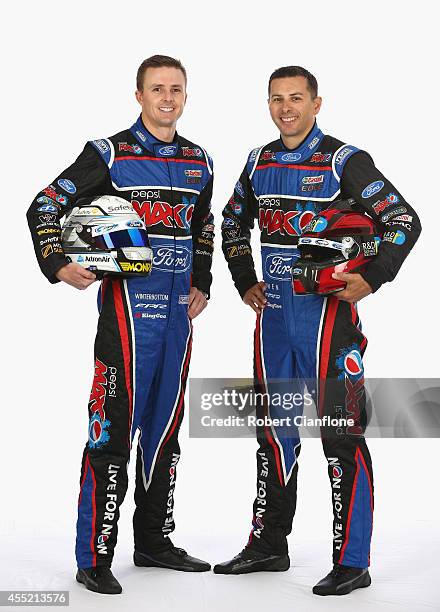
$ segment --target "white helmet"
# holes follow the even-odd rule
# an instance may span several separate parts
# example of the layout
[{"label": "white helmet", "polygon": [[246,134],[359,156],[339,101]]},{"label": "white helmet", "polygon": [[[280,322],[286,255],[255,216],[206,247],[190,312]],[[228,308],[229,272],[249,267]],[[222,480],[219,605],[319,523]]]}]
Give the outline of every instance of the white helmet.
[{"label": "white helmet", "polygon": [[153,255],[145,225],[133,208],[130,202],[116,196],[105,195],[94,198],[90,204],[75,207],[66,219],[63,225],[61,237],[63,249],[70,260],[95,273],[100,278],[106,273],[128,276],[137,275],[147,275],[151,273]]}]

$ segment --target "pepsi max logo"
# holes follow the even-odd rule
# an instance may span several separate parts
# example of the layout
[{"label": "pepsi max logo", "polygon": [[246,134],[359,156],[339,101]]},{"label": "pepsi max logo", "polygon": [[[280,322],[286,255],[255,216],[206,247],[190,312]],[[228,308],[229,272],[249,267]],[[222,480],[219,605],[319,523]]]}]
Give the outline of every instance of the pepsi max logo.
[{"label": "pepsi max logo", "polygon": [[342,466],[337,465],[332,467],[332,474],[334,478],[341,478],[343,471],[341,467]]},{"label": "pepsi max logo", "polygon": [[302,156],[300,153],[285,153],[287,154],[283,154],[280,159],[284,162],[295,162],[300,160]]},{"label": "pepsi max logo", "polygon": [[362,359],[359,351],[355,349],[348,353],[345,357],[344,362],[344,369],[348,376],[358,376],[363,373],[363,368]]},{"label": "pepsi max logo", "polygon": [[97,540],[98,544],[101,544],[105,542],[109,539],[109,535],[105,534],[102,534],[98,536]]},{"label": "pepsi max logo", "polygon": [[188,248],[179,246],[173,247],[166,245],[158,245],[152,249],[154,249],[153,265],[153,269],[159,270],[167,272],[182,273],[190,269],[191,265],[191,252]]},{"label": "pepsi max logo", "polygon": [[384,182],[380,180],[369,184],[370,185],[366,186],[362,192],[361,197],[365,199],[370,197],[374,195],[380,191],[384,186]]}]

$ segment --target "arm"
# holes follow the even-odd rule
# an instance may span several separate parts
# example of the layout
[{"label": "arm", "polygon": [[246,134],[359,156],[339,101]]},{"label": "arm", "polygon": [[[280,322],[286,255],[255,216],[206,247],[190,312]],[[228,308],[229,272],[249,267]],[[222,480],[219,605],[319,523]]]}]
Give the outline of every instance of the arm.
[{"label": "arm", "polygon": [[191,285],[203,293],[209,298],[210,288],[212,281],[211,267],[212,263],[214,232],[214,219],[211,209],[211,203],[213,184],[213,177],[212,175],[203,189],[200,195],[193,214],[191,225],[191,229],[193,241],[193,261],[192,280]]},{"label": "arm", "polygon": [[[344,168],[341,181],[342,197],[353,197],[356,201],[376,222],[380,232],[383,237],[379,247],[378,254],[361,275],[375,293],[383,283],[393,280],[404,261],[420,235],[421,225],[418,216],[414,210],[392,184],[375,166],[370,156],[365,152],[361,151],[353,155],[347,162]],[[366,189],[376,182],[376,189]]]},{"label": "arm", "polygon": [[108,193],[111,188],[111,183],[107,167],[93,147],[88,143],[75,162],[65,170],[44,189],[36,195],[27,212],[27,218],[38,262],[43,273],[52,284],[59,281],[57,275],[62,267],[66,266],[69,262],[63,252],[61,241],[61,230],[60,221],[75,205],[80,198],[91,197]]},{"label": "arm", "polygon": [[222,249],[235,285],[243,299],[249,289],[258,283],[252,253],[250,240],[251,230],[254,226],[254,220],[258,214],[258,205],[248,173],[245,167],[235,187],[233,195],[223,210],[222,239]]}]

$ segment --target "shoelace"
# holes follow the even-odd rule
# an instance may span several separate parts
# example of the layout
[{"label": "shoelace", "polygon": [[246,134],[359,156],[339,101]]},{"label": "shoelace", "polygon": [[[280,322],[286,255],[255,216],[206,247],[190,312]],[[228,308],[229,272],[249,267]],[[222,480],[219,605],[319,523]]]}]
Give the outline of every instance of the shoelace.
[{"label": "shoelace", "polygon": [[184,549],[173,546],[171,550],[180,556],[184,556],[188,554],[187,553]]}]

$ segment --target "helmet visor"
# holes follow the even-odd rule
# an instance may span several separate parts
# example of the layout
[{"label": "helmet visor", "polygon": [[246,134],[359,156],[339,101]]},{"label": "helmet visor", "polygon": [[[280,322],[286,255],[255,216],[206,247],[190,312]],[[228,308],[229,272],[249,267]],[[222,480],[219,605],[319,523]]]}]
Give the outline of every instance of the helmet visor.
[{"label": "helmet visor", "polygon": [[93,237],[94,244],[99,248],[104,250],[113,248],[132,247],[130,246],[139,247],[149,247],[149,241],[146,230],[138,228],[128,228],[121,230],[102,234]]}]

